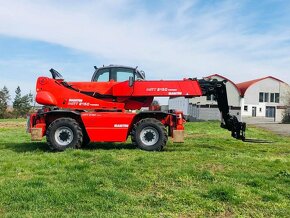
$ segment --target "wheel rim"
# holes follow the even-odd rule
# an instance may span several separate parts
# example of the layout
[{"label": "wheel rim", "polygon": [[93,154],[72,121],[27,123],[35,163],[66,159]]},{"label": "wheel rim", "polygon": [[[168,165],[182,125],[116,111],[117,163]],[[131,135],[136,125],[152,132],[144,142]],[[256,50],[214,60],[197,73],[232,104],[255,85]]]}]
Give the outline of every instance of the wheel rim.
[{"label": "wheel rim", "polygon": [[140,139],[142,143],[146,146],[151,146],[157,143],[159,139],[159,132],[153,127],[146,127],[143,129],[142,130],[140,134]]},{"label": "wheel rim", "polygon": [[70,144],[73,140],[74,136],[73,132],[70,128],[66,127],[59,127],[55,132],[55,141],[61,146],[66,146]]}]

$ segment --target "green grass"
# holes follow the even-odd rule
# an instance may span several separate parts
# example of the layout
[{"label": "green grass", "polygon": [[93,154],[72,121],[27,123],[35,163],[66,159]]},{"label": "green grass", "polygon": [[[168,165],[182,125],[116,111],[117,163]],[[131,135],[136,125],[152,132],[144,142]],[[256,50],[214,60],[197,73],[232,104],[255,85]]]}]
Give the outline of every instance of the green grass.
[{"label": "green grass", "polygon": [[[287,217],[290,213],[290,138],[276,135],[253,127],[248,129],[248,137],[272,140],[271,144],[245,143],[231,138],[230,133],[220,128],[218,122],[186,123],[187,137],[185,143],[179,144],[169,143],[164,152],[146,152],[133,148],[130,143],[106,144],[91,144],[88,148],[79,150],[69,150],[59,153],[50,152],[45,142],[37,143],[30,142],[29,135],[25,134],[24,120],[12,120],[6,128],[3,124],[0,130],[0,217],[118,217],[167,217],[250,216],[267,217],[272,216]],[[13,122],[23,124],[13,127]]]}]

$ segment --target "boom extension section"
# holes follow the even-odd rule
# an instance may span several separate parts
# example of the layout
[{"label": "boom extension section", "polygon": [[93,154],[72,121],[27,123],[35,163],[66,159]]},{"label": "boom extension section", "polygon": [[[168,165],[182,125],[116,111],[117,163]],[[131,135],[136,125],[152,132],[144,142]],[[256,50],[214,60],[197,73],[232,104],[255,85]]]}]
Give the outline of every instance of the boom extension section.
[{"label": "boom extension section", "polygon": [[230,114],[229,112],[229,108],[227,95],[226,86],[226,80],[222,81],[214,80],[208,80],[200,79],[199,82],[203,95],[206,96],[213,95],[215,98],[217,102],[219,110],[221,113],[222,118],[221,127],[227,129],[232,132],[231,133],[232,137],[245,141],[245,137],[246,123],[242,122],[240,122],[236,116]]}]

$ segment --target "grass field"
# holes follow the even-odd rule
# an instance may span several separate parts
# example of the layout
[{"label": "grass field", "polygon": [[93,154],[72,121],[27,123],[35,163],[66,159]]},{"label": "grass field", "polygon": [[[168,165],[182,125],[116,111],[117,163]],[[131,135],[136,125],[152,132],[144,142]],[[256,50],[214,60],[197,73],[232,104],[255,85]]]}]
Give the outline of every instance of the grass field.
[{"label": "grass field", "polygon": [[186,123],[186,141],[182,144],[169,143],[164,152],[146,152],[133,148],[130,143],[112,144],[91,144],[87,149],[75,150],[69,150],[59,153],[50,152],[45,142],[31,144],[29,135],[25,133],[25,120],[4,121],[0,121],[0,217],[114,217],[182,217],[217,216],[222,217],[249,216],[268,217],[272,216],[289,217],[290,211],[290,138],[275,135],[253,127],[248,129],[248,137],[272,140],[271,144],[244,143],[231,138],[230,133],[220,128],[218,122]]}]

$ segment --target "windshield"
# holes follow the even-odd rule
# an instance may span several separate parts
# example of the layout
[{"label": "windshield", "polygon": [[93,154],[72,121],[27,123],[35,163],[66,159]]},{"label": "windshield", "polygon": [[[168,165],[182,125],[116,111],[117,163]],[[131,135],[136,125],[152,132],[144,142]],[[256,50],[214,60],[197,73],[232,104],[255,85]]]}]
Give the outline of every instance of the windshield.
[{"label": "windshield", "polygon": [[104,68],[96,69],[96,70],[93,76],[92,81],[103,82],[115,81],[118,82],[128,81],[130,77],[133,77],[135,81],[136,80],[143,80],[145,79],[144,74],[145,76],[144,72],[140,72],[133,68],[119,67],[107,67],[109,68]]}]

